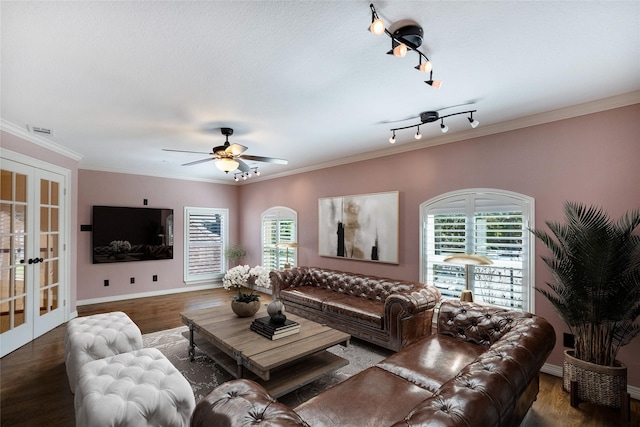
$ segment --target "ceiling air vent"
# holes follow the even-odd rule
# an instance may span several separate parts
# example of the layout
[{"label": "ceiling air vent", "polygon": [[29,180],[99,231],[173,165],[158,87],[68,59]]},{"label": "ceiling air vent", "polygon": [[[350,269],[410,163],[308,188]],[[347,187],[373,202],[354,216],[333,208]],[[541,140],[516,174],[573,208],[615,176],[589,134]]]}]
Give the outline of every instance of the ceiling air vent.
[{"label": "ceiling air vent", "polygon": [[34,126],[28,125],[28,129],[30,133],[43,136],[47,136],[52,137],[54,136],[54,132],[53,130],[41,127]]}]

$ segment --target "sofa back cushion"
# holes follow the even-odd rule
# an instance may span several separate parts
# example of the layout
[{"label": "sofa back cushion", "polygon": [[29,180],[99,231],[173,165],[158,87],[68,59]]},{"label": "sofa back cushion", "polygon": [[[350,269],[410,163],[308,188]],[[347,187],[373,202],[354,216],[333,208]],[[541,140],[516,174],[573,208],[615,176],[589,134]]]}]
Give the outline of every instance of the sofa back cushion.
[{"label": "sofa back cushion", "polygon": [[388,296],[396,292],[412,290],[416,287],[414,283],[390,279],[331,270],[311,267],[308,270],[309,275],[304,284],[310,286],[316,286],[344,294],[356,297],[363,298],[375,301],[384,302]]},{"label": "sofa back cushion", "polygon": [[502,338],[504,334],[510,331],[517,319],[534,317],[531,313],[521,312],[493,307],[489,308],[485,305],[463,302],[455,300],[447,300],[441,304],[438,319],[438,333],[448,335],[458,339],[486,347],[490,346]]}]

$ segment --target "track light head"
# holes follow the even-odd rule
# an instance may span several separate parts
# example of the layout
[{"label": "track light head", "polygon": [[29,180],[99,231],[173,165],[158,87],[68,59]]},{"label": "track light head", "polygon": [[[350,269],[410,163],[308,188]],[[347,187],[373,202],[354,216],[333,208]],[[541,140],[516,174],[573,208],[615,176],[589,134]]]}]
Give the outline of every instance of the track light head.
[{"label": "track light head", "polygon": [[442,85],[442,81],[440,80],[428,80],[424,82],[436,89],[440,89],[440,88]]},{"label": "track light head", "polygon": [[389,143],[394,144],[396,142],[395,135],[395,131],[393,131],[393,133],[391,137],[389,139]]},{"label": "track light head", "polygon": [[479,124],[479,121],[473,119],[473,114],[472,112],[468,118],[468,119],[472,128],[476,128]]},{"label": "track light head", "polygon": [[429,73],[432,71],[432,66],[431,62],[427,60],[428,61],[422,62],[422,61],[415,67],[414,68],[422,72]]},{"label": "track light head", "polygon": [[417,128],[417,131],[415,135],[414,136],[415,139],[418,140],[422,138],[422,134],[420,132],[419,125]]},{"label": "track light head", "polygon": [[369,27],[369,31],[376,35],[381,35],[386,32],[385,31],[385,26],[383,22],[378,16],[373,5],[374,4],[370,4],[370,8],[372,13],[372,21],[370,26]]},{"label": "track light head", "polygon": [[444,123],[442,119],[440,127],[441,128],[441,132],[443,133],[447,133],[449,129],[448,126],[447,127]]}]

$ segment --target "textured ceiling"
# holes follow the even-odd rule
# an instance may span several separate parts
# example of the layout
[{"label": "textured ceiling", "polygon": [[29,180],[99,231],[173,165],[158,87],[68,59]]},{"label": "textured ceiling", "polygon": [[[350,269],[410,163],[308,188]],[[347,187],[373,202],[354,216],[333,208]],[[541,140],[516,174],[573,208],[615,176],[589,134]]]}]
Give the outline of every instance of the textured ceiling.
[{"label": "textured ceiling", "polygon": [[[425,28],[423,50],[433,63],[434,77],[445,82],[439,91],[425,85],[426,75],[415,70],[416,55],[398,58],[385,54],[391,43],[387,36],[375,36],[366,30],[371,20],[369,1],[267,1],[63,2],[1,1],[1,23],[1,116],[3,124],[25,129],[29,125],[54,129],[52,141],[81,155],[82,168],[199,179],[231,181],[210,162],[192,166],[179,166],[207,156],[161,151],[165,148],[206,152],[225,141],[218,128],[235,128],[231,141],[248,146],[247,154],[289,159],[289,166],[258,163],[264,178],[338,162],[479,135],[500,124],[567,107],[640,90],[640,1],[540,2],[512,1],[434,2],[374,2],[381,18],[388,24],[411,18]],[[419,120],[388,123],[430,111],[463,104],[441,114],[476,108],[480,127],[471,130],[464,115],[446,121],[451,131],[443,138],[437,122],[421,127],[423,139],[416,143],[412,130],[399,132],[395,146],[388,145],[389,128],[415,123]]]}]

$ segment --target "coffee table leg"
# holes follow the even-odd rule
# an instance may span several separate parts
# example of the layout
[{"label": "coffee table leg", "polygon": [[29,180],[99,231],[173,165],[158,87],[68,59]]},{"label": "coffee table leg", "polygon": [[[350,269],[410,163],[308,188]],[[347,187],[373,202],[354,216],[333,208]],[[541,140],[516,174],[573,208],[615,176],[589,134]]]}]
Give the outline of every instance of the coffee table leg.
[{"label": "coffee table leg", "polygon": [[237,367],[237,378],[243,378],[243,363],[242,350],[239,350],[234,352],[234,358],[236,359]]},{"label": "coffee table leg", "polygon": [[188,353],[190,357],[190,361],[194,361],[195,357],[195,353],[194,332],[194,326],[192,322],[189,322],[189,329],[190,333],[189,344],[189,348]]}]

